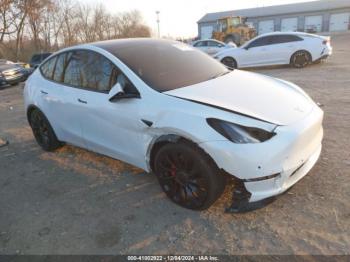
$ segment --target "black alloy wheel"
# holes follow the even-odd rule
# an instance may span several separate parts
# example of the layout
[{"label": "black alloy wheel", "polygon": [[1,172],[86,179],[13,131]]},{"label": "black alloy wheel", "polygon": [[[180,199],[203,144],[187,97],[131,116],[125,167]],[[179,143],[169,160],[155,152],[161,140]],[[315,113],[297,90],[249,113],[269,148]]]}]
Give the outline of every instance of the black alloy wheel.
[{"label": "black alloy wheel", "polygon": [[291,60],[291,64],[296,68],[303,68],[307,66],[311,61],[311,57],[310,56],[307,52],[303,51],[298,51],[292,56]]},{"label": "black alloy wheel", "polygon": [[227,67],[232,70],[237,68],[237,64],[235,60],[231,57],[226,57],[222,59],[221,62],[223,64]]},{"label": "black alloy wheel", "polygon": [[188,145],[184,144],[167,144],[160,149],[155,158],[155,163],[154,168],[160,184],[163,190],[170,199],[177,204],[185,208],[196,210],[202,210],[208,208],[221,194],[225,185],[225,181],[222,175],[219,174],[218,170],[211,165],[211,160],[209,161],[203,157],[202,153]]},{"label": "black alloy wheel", "polygon": [[35,110],[31,112],[29,120],[35,138],[38,144],[46,151],[52,151],[60,147],[62,145],[61,144],[58,140],[50,124],[45,116],[42,112],[38,110]]}]

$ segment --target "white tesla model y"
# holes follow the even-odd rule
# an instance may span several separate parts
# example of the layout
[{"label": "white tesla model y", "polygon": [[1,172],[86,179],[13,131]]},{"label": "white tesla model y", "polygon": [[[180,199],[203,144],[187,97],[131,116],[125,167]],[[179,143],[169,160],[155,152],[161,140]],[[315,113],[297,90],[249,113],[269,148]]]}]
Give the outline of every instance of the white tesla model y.
[{"label": "white tesla model y", "polygon": [[284,192],[306,175],[315,164],[321,151],[323,112],[306,93],[294,84],[278,79],[239,70],[230,71],[222,64],[198,50],[178,42],[152,39],[133,39],[108,41],[82,45],[62,50],[50,56],[33,74],[26,83],[24,91],[25,105],[28,120],[38,143],[44,150],[51,151],[67,143],[122,160],[156,175],[163,190],[172,201],[186,208],[200,210],[208,208],[223,193],[228,173],[236,183],[233,193],[233,203],[228,211],[237,212],[257,208],[272,198]]}]

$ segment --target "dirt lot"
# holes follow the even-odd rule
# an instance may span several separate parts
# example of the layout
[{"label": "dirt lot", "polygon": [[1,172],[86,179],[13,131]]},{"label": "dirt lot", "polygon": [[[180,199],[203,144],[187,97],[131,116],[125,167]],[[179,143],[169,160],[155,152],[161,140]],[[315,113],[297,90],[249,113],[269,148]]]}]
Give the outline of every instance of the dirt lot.
[{"label": "dirt lot", "polygon": [[325,117],[325,136],[322,156],[313,170],[290,191],[264,209],[245,214],[226,214],[222,211],[230,198],[228,190],[213,207],[204,212],[194,212],[183,209],[171,203],[162,192],[154,176],[121,162],[70,146],[66,146],[54,153],[47,153],[41,150],[35,142],[25,118],[22,102],[22,86],[12,87],[0,91],[0,136],[10,141],[10,146],[0,148],[0,254],[123,254],[127,253],[140,254],[158,253],[199,254],[350,254],[350,132],[350,34],[340,34],[333,37],[335,53],[327,62],[300,70],[286,67],[260,69],[255,71],[294,82],[302,87],[317,101],[324,105]]}]

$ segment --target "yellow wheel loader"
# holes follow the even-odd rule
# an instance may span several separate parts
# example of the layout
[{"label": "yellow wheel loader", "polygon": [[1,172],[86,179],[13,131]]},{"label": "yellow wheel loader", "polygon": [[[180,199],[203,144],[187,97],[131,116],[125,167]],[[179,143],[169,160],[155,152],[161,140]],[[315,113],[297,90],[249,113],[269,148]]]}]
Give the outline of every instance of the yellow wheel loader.
[{"label": "yellow wheel loader", "polygon": [[246,18],[237,16],[233,17],[226,17],[218,20],[218,31],[213,32],[212,38],[226,43],[233,42],[238,46],[251,39],[256,36],[256,31],[253,26],[248,25],[246,22]]}]

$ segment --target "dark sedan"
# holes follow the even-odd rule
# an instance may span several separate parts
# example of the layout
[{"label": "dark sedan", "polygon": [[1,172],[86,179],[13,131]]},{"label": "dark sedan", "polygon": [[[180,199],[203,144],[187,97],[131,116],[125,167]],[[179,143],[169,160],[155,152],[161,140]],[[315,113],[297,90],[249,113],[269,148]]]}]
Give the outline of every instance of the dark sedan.
[{"label": "dark sedan", "polygon": [[31,59],[30,62],[30,67],[34,68],[35,69],[48,57],[53,53],[41,53],[39,54],[34,54]]}]

